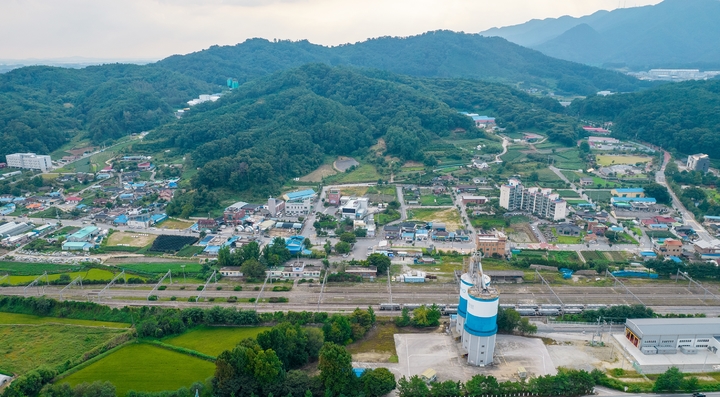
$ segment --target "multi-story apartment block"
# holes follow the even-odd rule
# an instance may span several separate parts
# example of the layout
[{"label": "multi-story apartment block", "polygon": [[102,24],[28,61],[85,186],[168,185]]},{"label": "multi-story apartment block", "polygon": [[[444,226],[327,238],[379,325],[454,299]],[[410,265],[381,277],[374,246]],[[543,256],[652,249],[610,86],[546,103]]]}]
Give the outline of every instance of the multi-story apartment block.
[{"label": "multi-story apartment block", "polygon": [[13,167],[27,169],[36,169],[44,172],[52,167],[51,157],[46,155],[37,155],[33,153],[16,153],[12,154],[6,155],[7,163],[8,167]]},{"label": "multi-story apartment block", "polygon": [[511,211],[518,210],[528,212],[546,218],[556,220],[560,220],[564,219],[566,215],[567,203],[556,194],[552,193],[551,189],[543,189],[535,187],[528,188],[524,187],[519,179],[511,178],[508,183],[500,187],[500,206]]}]

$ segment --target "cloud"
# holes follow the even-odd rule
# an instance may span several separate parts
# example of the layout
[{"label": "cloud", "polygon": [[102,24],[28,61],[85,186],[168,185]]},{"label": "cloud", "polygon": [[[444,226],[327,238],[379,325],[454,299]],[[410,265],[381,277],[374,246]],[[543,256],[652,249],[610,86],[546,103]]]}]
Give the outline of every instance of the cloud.
[{"label": "cloud", "polygon": [[[601,9],[611,9],[617,7],[617,0],[587,0],[579,1],[557,0],[238,0],[66,0],[3,0],[0,6],[0,35],[8,39],[0,40],[0,57],[5,58],[44,58],[74,56],[113,58],[160,58],[177,53],[187,53],[214,45],[235,44],[249,38],[307,39],[315,43],[330,45],[361,41],[371,37],[386,36],[409,36],[430,30],[445,29],[469,32],[478,32],[492,27],[522,23],[533,18],[557,17],[563,15],[582,16]],[[637,0],[637,5],[656,4],[660,0]]]}]

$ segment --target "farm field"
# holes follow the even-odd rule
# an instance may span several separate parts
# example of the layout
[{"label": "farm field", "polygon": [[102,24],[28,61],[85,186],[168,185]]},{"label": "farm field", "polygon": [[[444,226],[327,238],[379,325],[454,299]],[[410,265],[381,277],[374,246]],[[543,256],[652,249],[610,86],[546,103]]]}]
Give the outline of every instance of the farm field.
[{"label": "farm field", "polygon": [[195,254],[199,254],[203,251],[205,247],[199,246],[194,246],[188,245],[176,253],[175,255],[179,257],[191,257],[195,255]]},{"label": "farm field", "polygon": [[180,266],[185,265],[184,271],[185,269],[186,274],[197,273],[202,270],[202,265],[195,263],[140,263],[136,264],[116,264],[115,266],[120,269],[124,269],[128,271],[134,271],[148,273],[162,274],[167,273],[168,270],[172,270],[172,275],[182,275],[183,268]]},{"label": "farm field", "polygon": [[142,233],[122,232],[114,232],[108,237],[107,242],[107,246],[116,246],[139,247],[144,247],[150,244],[156,239],[157,235],[151,234]]},{"label": "farm field", "polygon": [[582,255],[585,260],[588,261],[607,261],[609,260],[605,253],[600,251],[582,251]]},{"label": "farm field", "polygon": [[382,177],[377,171],[375,167],[369,164],[363,164],[358,167],[352,171],[348,173],[342,173],[328,178],[328,182],[332,180],[332,183],[344,183],[367,182],[375,182]]},{"label": "farm field", "polygon": [[368,190],[368,186],[349,186],[347,187],[343,187],[340,189],[341,193],[341,195],[346,196],[354,196],[359,197],[365,195]]},{"label": "farm field", "polygon": [[602,201],[609,202],[612,196],[610,191],[599,191],[585,190],[584,192],[587,196],[589,198],[596,202],[598,201]]},{"label": "farm field", "polygon": [[74,319],[53,317],[46,317],[24,314],[0,312],[0,325],[15,324],[29,325],[50,324],[58,324],[99,327],[114,328],[129,328],[131,324],[124,323]]},{"label": "farm field", "polygon": [[[68,274],[72,280],[73,279],[79,276],[83,276],[83,280],[111,280],[115,274],[107,270],[99,269],[90,269],[86,271],[79,271],[67,273],[61,273],[64,274]],[[37,278],[39,275],[17,276],[11,276],[8,277],[8,283],[12,285],[24,284],[28,284]],[[61,274],[60,273],[55,274],[48,274],[48,280],[51,282],[60,278]]]},{"label": "farm field", "polygon": [[300,179],[301,182],[321,182],[325,178],[337,174],[337,172],[332,165],[328,164],[324,164],[309,174],[302,177]]},{"label": "farm field", "polygon": [[197,381],[202,381],[213,375],[215,367],[214,363],[148,344],[137,343],[126,346],[57,382],[68,383],[72,386],[85,382],[91,383],[97,380],[108,381],[115,385],[118,396],[123,396],[130,390],[156,392],[167,390],[175,390],[181,387],[188,387]]},{"label": "farm field", "polygon": [[447,230],[456,230],[461,228],[462,226],[460,215],[457,209],[453,208],[445,209],[421,209],[415,208],[408,211],[408,218],[428,222],[441,222],[446,224]]},{"label": "farm field", "polygon": [[555,193],[558,193],[561,197],[566,198],[580,198],[580,194],[575,191],[571,190],[559,190]]},{"label": "farm field", "polygon": [[187,245],[191,245],[197,242],[199,240],[195,237],[191,236],[163,235],[159,235],[153,242],[150,251],[161,252],[170,252],[174,253],[179,251]]},{"label": "farm field", "polygon": [[183,334],[163,340],[164,343],[181,347],[197,351],[212,356],[217,356],[224,351],[233,349],[238,343],[244,339],[253,337],[262,332],[270,329],[270,327],[215,327],[201,326]]},{"label": "farm field", "polygon": [[633,165],[637,163],[644,163],[648,162],[652,160],[652,158],[647,156],[616,155],[615,155],[596,155],[596,162],[601,166],[625,164]]},{"label": "farm field", "polygon": [[0,274],[4,275],[5,273],[14,274],[41,274],[46,271],[49,272],[78,271],[82,269],[82,266],[76,265],[45,264],[41,263],[34,263],[14,262],[0,261]]},{"label": "farm field", "polygon": [[162,222],[156,226],[160,228],[164,228],[168,229],[179,230],[186,229],[190,227],[195,223],[191,222],[173,219],[169,219]]},{"label": "farm field", "polygon": [[0,325],[0,371],[8,373],[23,373],[42,365],[53,366],[79,358],[86,352],[103,345],[115,337],[127,332],[126,329],[85,327],[66,325]]}]

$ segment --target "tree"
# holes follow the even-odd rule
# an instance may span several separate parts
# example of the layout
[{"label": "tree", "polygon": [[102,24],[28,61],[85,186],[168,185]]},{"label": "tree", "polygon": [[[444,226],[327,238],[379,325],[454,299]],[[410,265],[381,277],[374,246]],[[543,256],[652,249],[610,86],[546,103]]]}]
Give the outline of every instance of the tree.
[{"label": "tree", "polygon": [[528,180],[532,182],[537,182],[539,179],[539,174],[535,171],[534,171],[530,173]]},{"label": "tree", "polygon": [[435,382],[431,384],[430,396],[434,397],[457,396],[463,395],[462,387],[462,383],[458,381],[447,380],[443,382]]},{"label": "tree", "polygon": [[306,249],[310,249],[312,247],[312,243],[310,239],[306,237],[303,241],[303,247]]},{"label": "tree", "polygon": [[350,232],[345,232],[340,235],[340,240],[347,243],[352,244],[353,244],[357,241],[357,237],[354,233]]},{"label": "tree", "polygon": [[582,141],[579,146],[579,150],[583,153],[586,154],[590,152],[590,146],[588,142],[586,141]]},{"label": "tree", "polygon": [[219,249],[218,253],[218,257],[217,262],[220,267],[231,266],[233,265],[232,256],[231,257],[230,247],[226,246]]},{"label": "tree", "polygon": [[244,276],[249,278],[256,279],[263,279],[266,275],[266,267],[256,259],[249,259],[244,262],[241,267],[242,272]]},{"label": "tree", "polygon": [[352,341],[352,327],[349,319],[345,316],[338,314],[334,314],[323,324],[323,332],[325,337],[325,341],[341,345],[344,345]]},{"label": "tree", "polygon": [[421,378],[415,375],[408,380],[403,376],[398,382],[398,393],[399,397],[430,397],[430,391],[427,385]]},{"label": "tree", "polygon": [[499,308],[497,317],[497,321],[498,331],[505,333],[513,333],[517,328],[520,325],[521,317],[519,313],[516,310],[512,309]]},{"label": "tree", "polygon": [[646,196],[655,198],[658,203],[663,204],[671,204],[671,197],[666,187],[657,183],[651,183],[644,186],[643,187]]},{"label": "tree", "polygon": [[356,237],[366,237],[367,235],[367,229],[362,228],[358,228],[353,231]]},{"label": "tree", "polygon": [[369,255],[367,259],[368,266],[373,266],[377,268],[377,275],[386,275],[387,271],[391,264],[390,258],[386,255],[378,253],[374,253]]},{"label": "tree", "polygon": [[497,379],[492,376],[480,375],[474,375],[465,385],[465,389],[468,395],[472,396],[475,395],[493,395],[500,394],[500,387]]},{"label": "tree", "polygon": [[405,327],[409,325],[410,325],[411,319],[409,313],[409,309],[406,307],[404,307],[401,312],[401,316],[395,318],[395,324],[399,327]]},{"label": "tree", "polygon": [[355,376],[352,370],[352,357],[344,347],[331,342],[326,342],[323,346],[319,353],[319,362],[320,378],[326,390],[326,396],[338,396],[342,394],[348,395],[352,394],[353,386],[355,380]]},{"label": "tree", "polygon": [[664,373],[659,376],[658,377],[653,387],[653,391],[656,392],[662,391],[675,392],[681,388],[684,376],[682,372],[681,373],[677,367],[671,367]]},{"label": "tree", "polygon": [[519,332],[523,335],[531,335],[536,333],[537,331],[537,326],[533,324],[531,324],[527,318],[522,318],[518,327]]},{"label": "tree", "polygon": [[425,304],[413,311],[413,317],[411,321],[412,325],[418,327],[430,327],[439,325],[439,320],[441,317],[441,312],[439,308],[436,304],[434,304],[428,308]]},{"label": "tree", "polygon": [[386,394],[395,389],[396,385],[395,376],[386,368],[378,368],[374,369],[368,369],[361,375],[360,380],[365,397],[378,397]]},{"label": "tree", "polygon": [[350,252],[352,247],[349,243],[342,241],[339,242],[335,244],[335,251],[339,254],[345,254]]}]

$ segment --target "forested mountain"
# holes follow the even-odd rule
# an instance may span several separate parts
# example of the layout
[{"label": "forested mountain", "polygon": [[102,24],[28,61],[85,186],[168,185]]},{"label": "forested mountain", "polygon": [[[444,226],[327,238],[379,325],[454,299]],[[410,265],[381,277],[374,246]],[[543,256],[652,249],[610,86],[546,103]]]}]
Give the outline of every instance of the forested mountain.
[{"label": "forested mountain", "polygon": [[431,140],[452,134],[458,128],[465,130],[465,136],[481,135],[470,119],[456,110],[493,109],[504,116],[497,121],[517,127],[546,129],[554,139],[572,142],[575,132],[564,117],[550,112],[557,110],[557,102],[538,99],[500,84],[463,80],[444,80],[420,79],[374,71],[362,72],[344,67],[331,67],[321,64],[311,64],[247,83],[216,102],[196,107],[191,114],[176,122],[162,126],[148,136],[143,145],[135,145],[138,150],[158,151],[168,148],[180,148],[200,170],[193,182],[195,188],[214,188],[223,187],[260,194],[275,193],[287,178],[303,176],[321,165],[326,155],[363,154],[382,137],[386,141],[387,153],[405,160],[424,160],[423,150]]},{"label": "forested mountain", "polygon": [[152,129],[172,119],[172,109],[201,93],[207,93],[214,89],[212,85],[175,72],[148,66],[116,64],[74,69],[40,66],[20,68],[0,75],[0,158],[6,154],[21,151],[32,151],[45,154],[57,149],[75,134],[87,134],[96,143],[107,142],[128,134]]},{"label": "forested mountain", "polygon": [[619,95],[589,97],[584,100],[575,100],[568,111],[585,118],[615,122],[613,134],[623,137],[633,138],[649,142],[683,154],[706,153],[713,158],[720,158],[720,80],[711,80],[671,84],[638,93]]},{"label": "forested mountain", "polygon": [[484,31],[482,35],[503,37],[515,43],[533,48],[549,56],[592,65],[625,66],[638,70],[694,66],[702,68],[720,68],[720,17],[720,0],[666,0],[656,5],[632,8],[617,9],[611,12],[603,11],[579,18],[563,17],[555,19],[533,20],[524,24]]},{"label": "forested mountain", "polygon": [[326,47],[303,41],[294,42],[286,41],[272,42],[262,39],[252,39],[233,46],[214,46],[206,50],[186,55],[172,56],[161,61],[157,65],[209,82],[223,84],[229,76],[235,78],[242,83],[274,72],[299,66],[311,62],[324,63],[330,65],[345,65],[377,69],[420,77],[471,78],[511,83],[523,82],[529,87],[543,87],[563,93],[587,95],[606,89],[623,92],[634,91],[645,84],[633,78],[622,74],[550,58],[540,53],[511,43],[501,38],[489,38],[478,35],[443,31],[436,31],[405,38],[385,37],[334,47]]}]

